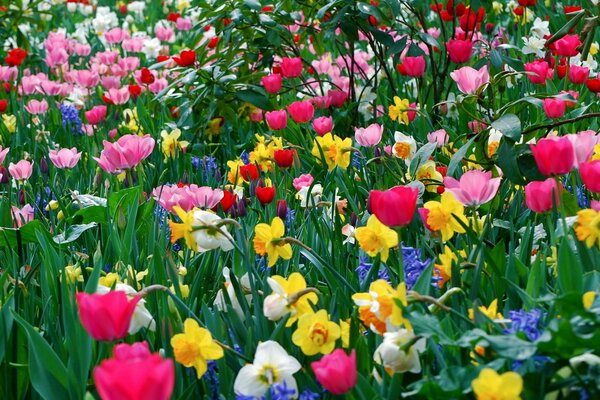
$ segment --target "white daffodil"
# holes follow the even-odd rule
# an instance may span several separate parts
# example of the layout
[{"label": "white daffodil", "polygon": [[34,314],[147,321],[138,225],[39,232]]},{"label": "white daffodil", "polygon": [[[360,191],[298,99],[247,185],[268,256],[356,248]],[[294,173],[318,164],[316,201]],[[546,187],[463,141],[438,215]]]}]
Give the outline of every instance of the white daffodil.
[{"label": "white daffodil", "polygon": [[544,21],[538,17],[534,20],[532,28],[530,29],[530,33],[535,36],[539,38],[543,38],[545,36],[550,35],[549,22],[550,21]]},{"label": "white daffodil", "polygon": [[[128,333],[133,334],[137,333],[141,328],[146,328],[152,331],[155,331],[156,325],[151,313],[145,308],[145,299],[142,298],[137,304],[129,326]],[[126,284],[120,283],[115,284],[115,290],[122,291],[131,296],[135,296],[138,292],[132,287]],[[110,292],[110,288],[99,284],[96,293],[104,294]]]},{"label": "white daffodil", "polygon": [[296,393],[294,397],[297,397],[298,390],[293,374],[301,369],[301,365],[295,358],[291,356],[276,341],[266,341],[258,345],[253,364],[249,364],[243,367],[239,372],[234,383],[234,390],[237,395],[250,396],[260,398],[266,393],[271,385],[285,382],[287,388],[295,390]]},{"label": "white daffodil", "polygon": [[322,185],[316,184],[311,187],[307,186],[302,187],[296,194],[296,199],[300,200],[302,207],[311,207],[315,206],[320,202],[323,191]]},{"label": "white daffodil", "polygon": [[398,131],[396,131],[394,135],[395,143],[392,147],[392,154],[396,157],[403,159],[407,165],[409,165],[417,150],[417,145],[415,139]]},{"label": "white daffodil", "polygon": [[386,332],[384,335],[384,341],[376,350],[374,354],[374,361],[379,364],[392,371],[401,373],[405,372],[420,373],[421,369],[419,354],[425,350],[425,338],[419,339],[407,349],[403,348],[416,338],[411,330],[401,329],[395,332]]},{"label": "white daffodil", "polygon": [[215,249],[220,248],[224,251],[228,251],[233,249],[232,238],[228,232],[226,226],[221,226],[219,230],[210,228],[211,226],[215,226],[221,219],[218,215],[206,210],[194,210],[192,227],[210,227],[205,229],[197,229],[190,233],[197,245],[197,251],[200,253]]},{"label": "white daffodil", "polygon": [[[223,275],[225,279],[224,285],[229,299],[233,308],[241,320],[245,321],[245,315],[240,304],[240,302],[237,297],[233,286],[231,282],[230,273],[230,269],[227,267],[223,267]],[[226,301],[223,288],[218,290],[214,303],[219,311],[226,311]],[[249,290],[250,284],[248,274],[246,273],[238,280],[241,286],[242,291]],[[252,296],[249,294],[245,296],[247,302],[251,301]]]},{"label": "white daffodil", "polygon": [[524,43],[524,47],[522,49],[522,54],[533,54],[539,58],[544,58],[546,51],[545,47],[546,39],[540,38],[533,36],[528,38],[524,36],[522,39]]}]

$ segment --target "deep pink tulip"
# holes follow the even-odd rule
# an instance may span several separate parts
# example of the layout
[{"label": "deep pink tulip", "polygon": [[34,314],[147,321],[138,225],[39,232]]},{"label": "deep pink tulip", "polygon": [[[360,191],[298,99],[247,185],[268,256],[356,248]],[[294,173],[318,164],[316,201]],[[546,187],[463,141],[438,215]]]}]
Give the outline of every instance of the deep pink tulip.
[{"label": "deep pink tulip", "polygon": [[103,294],[91,294],[80,292],[76,294],[76,300],[78,305],[81,323],[91,337],[96,340],[109,341],[121,339],[127,336],[131,320],[137,304],[142,297],[136,296],[130,300],[125,292],[116,290]]},{"label": "deep pink tulip", "polygon": [[261,83],[265,89],[266,92],[272,94],[277,93],[281,90],[282,86],[282,76],[279,74],[271,74],[261,78]]},{"label": "deep pink tulip", "polygon": [[467,62],[471,57],[473,49],[473,42],[469,40],[450,39],[446,44],[446,49],[448,53],[450,60],[454,63],[458,64]]},{"label": "deep pink tulip", "polygon": [[74,147],[70,149],[65,148],[58,150],[49,150],[49,157],[52,163],[59,169],[72,168],[78,163],[81,157],[81,152],[77,152],[77,149]]},{"label": "deep pink tulip", "polygon": [[556,54],[563,57],[571,57],[575,56],[580,53],[577,48],[582,44],[577,34],[572,35],[566,35],[559,39],[554,43],[554,49]]},{"label": "deep pink tulip", "polygon": [[412,77],[419,77],[423,75],[426,68],[426,64],[424,56],[420,56],[412,57],[408,56],[403,59],[401,64],[397,67],[401,75]]},{"label": "deep pink tulip", "polygon": [[287,107],[288,112],[293,120],[297,123],[302,123],[309,122],[313,117],[315,111],[312,102],[307,100],[308,101],[300,101],[294,102]]},{"label": "deep pink tulip", "polygon": [[330,105],[333,107],[339,108],[343,106],[348,98],[348,92],[341,90],[329,90],[327,96],[329,97],[330,101]]},{"label": "deep pink tulip", "polygon": [[300,76],[302,72],[302,59],[299,57],[292,58],[282,58],[280,65],[283,77],[288,78],[294,78]]},{"label": "deep pink tulip", "polygon": [[456,82],[460,91],[465,94],[475,94],[479,88],[488,83],[489,83],[489,74],[487,64],[478,70],[468,66],[463,67],[454,71],[450,74],[451,78]]},{"label": "deep pink tulip", "polygon": [[384,224],[390,227],[395,227],[409,225],[415,212],[419,192],[417,188],[405,186],[396,186],[385,191],[371,190],[368,201],[371,212]]},{"label": "deep pink tulip", "polygon": [[384,127],[376,123],[374,123],[365,128],[355,128],[355,138],[358,144],[365,147],[371,147],[375,146],[381,142]]},{"label": "deep pink tulip", "polygon": [[333,118],[331,117],[322,116],[317,118],[313,120],[312,125],[312,126],[315,131],[319,136],[323,136],[328,133],[332,132],[333,128]]},{"label": "deep pink tulip", "polygon": [[341,395],[348,392],[356,385],[357,379],[356,353],[353,349],[350,355],[346,355],[345,351],[341,349],[337,349],[331,353],[322,357],[319,361],[312,362],[311,367],[315,375],[317,380],[326,390],[335,395]]},{"label": "deep pink tulip", "polygon": [[294,179],[293,180],[293,185],[296,190],[299,191],[304,187],[310,187],[314,181],[314,179],[311,174],[303,174],[298,177]]},{"label": "deep pink tulip", "polygon": [[95,385],[102,400],[169,400],[174,387],[175,377],[174,365],[172,359],[164,359],[157,353],[150,353],[147,342],[138,342],[133,344],[117,344],[113,350],[113,358],[104,360],[99,366],[94,369],[93,376]]},{"label": "deep pink tulip", "polygon": [[580,163],[579,170],[583,184],[585,185],[588,190],[594,193],[600,193],[600,160],[595,160],[595,161]]},{"label": "deep pink tulip", "polygon": [[265,113],[265,117],[267,124],[271,130],[281,130],[287,127],[287,114],[285,110],[275,110],[277,111],[272,111]]},{"label": "deep pink tulip", "polygon": [[589,78],[589,74],[590,70],[586,67],[582,67],[574,65],[569,66],[568,77],[569,81],[575,84],[585,84]]},{"label": "deep pink tulip", "polygon": [[542,213],[553,209],[553,205],[559,206],[560,201],[560,195],[556,180],[553,178],[549,178],[544,181],[535,181],[530,183],[525,186],[525,202],[527,207],[531,210],[537,213]]},{"label": "deep pink tulip", "polygon": [[27,204],[21,208],[14,206],[11,207],[11,215],[14,227],[18,228],[29,222],[33,220],[34,216],[34,209],[31,205]]},{"label": "deep pink tulip", "polygon": [[551,78],[553,74],[553,70],[549,68],[547,61],[536,61],[524,64],[525,71],[530,72],[527,77],[532,83],[537,84],[545,84],[547,78]]},{"label": "deep pink tulip", "polygon": [[104,121],[106,117],[107,113],[107,107],[103,105],[98,105],[93,107],[89,110],[84,113],[87,120],[91,125],[97,125]]},{"label": "deep pink tulip", "polygon": [[18,181],[22,181],[28,179],[32,175],[33,169],[33,162],[25,160],[19,160],[16,164],[10,163],[8,169],[11,176]]},{"label": "deep pink tulip", "polygon": [[574,151],[573,146],[568,137],[548,137],[538,141],[537,144],[531,144],[530,147],[536,162],[537,167],[542,174],[546,176],[557,175],[562,175],[567,173],[574,167]]},{"label": "deep pink tulip", "polygon": [[567,136],[571,142],[573,146],[574,150],[574,166],[577,168],[580,164],[588,161],[593,153],[594,147],[598,142],[598,137],[595,131],[591,130],[585,130],[587,131],[582,131],[575,134],[568,134]]},{"label": "deep pink tulip", "polygon": [[548,118],[556,119],[564,116],[566,109],[566,101],[558,98],[545,98],[543,102],[543,108]]},{"label": "deep pink tulip", "polygon": [[102,169],[111,174],[119,174],[124,170],[132,168],[136,166],[151,154],[154,148],[155,140],[148,135],[142,137],[132,134],[121,136],[114,144],[105,140],[103,143],[104,147],[99,158],[94,157]]},{"label": "deep pink tulip", "polygon": [[448,176],[444,177],[444,185],[446,190],[451,192],[457,200],[466,206],[478,206],[487,202],[493,199],[497,192],[502,178],[492,178],[492,173],[488,171],[470,170],[461,176],[460,181]]}]

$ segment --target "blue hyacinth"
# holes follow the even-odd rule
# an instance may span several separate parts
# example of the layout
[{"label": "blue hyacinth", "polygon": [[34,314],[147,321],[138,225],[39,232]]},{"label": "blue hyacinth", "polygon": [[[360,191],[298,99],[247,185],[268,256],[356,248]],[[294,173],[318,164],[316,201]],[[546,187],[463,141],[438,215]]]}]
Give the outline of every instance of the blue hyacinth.
[{"label": "blue hyacinth", "polygon": [[539,309],[532,309],[531,311],[527,312],[523,310],[509,311],[509,318],[512,322],[510,328],[505,329],[504,332],[506,334],[522,332],[525,334],[530,341],[536,341],[541,335],[540,322],[542,315],[542,311]]},{"label": "blue hyacinth", "polygon": [[77,108],[71,105],[63,103],[59,107],[61,112],[62,124],[65,128],[69,123],[71,126],[71,128],[74,133],[82,134],[82,122],[80,117]]},{"label": "blue hyacinth", "polygon": [[412,289],[423,272],[431,263],[431,259],[427,259],[423,261],[421,258],[422,256],[420,250],[410,247],[406,247],[402,246],[402,251],[404,267],[404,278],[408,290]]},{"label": "blue hyacinth", "polygon": [[[359,259],[359,265],[355,270],[358,275],[359,280],[361,284],[364,284],[367,278],[372,267],[372,263],[368,263],[368,258],[362,255]],[[389,281],[389,275],[386,266],[382,263],[377,274],[377,279],[381,279]]]}]

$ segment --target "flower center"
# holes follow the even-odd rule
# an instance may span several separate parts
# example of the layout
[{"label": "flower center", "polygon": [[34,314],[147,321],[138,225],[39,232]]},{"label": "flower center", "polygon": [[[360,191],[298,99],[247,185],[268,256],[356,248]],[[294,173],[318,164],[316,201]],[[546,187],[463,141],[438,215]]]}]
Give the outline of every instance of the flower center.
[{"label": "flower center", "polygon": [[268,364],[264,364],[259,373],[258,379],[263,383],[271,386],[274,382],[278,382],[280,379],[278,372],[275,366]]},{"label": "flower center", "polygon": [[402,142],[401,142],[394,144],[394,152],[396,156],[403,159],[407,159],[409,157],[411,152],[411,148],[410,144]]},{"label": "flower center", "polygon": [[314,323],[310,329],[309,336],[314,344],[320,347],[327,342],[328,336],[328,332],[326,328],[323,324],[319,323]]},{"label": "flower center", "polygon": [[443,210],[439,206],[430,210],[428,215],[427,222],[429,226],[430,226],[432,230],[436,231],[440,230],[446,226],[447,226],[450,221],[451,215]]}]

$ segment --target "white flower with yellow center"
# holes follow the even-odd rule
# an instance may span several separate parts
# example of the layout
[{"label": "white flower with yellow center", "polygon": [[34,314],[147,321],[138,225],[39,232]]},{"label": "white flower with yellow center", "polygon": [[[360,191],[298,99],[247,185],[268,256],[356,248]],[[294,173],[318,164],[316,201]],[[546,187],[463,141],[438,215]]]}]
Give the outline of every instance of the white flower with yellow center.
[{"label": "white flower with yellow center", "polygon": [[416,153],[417,147],[415,139],[398,131],[396,131],[394,135],[395,143],[392,147],[392,154],[396,157],[403,159],[407,165],[409,165],[415,153]]}]

